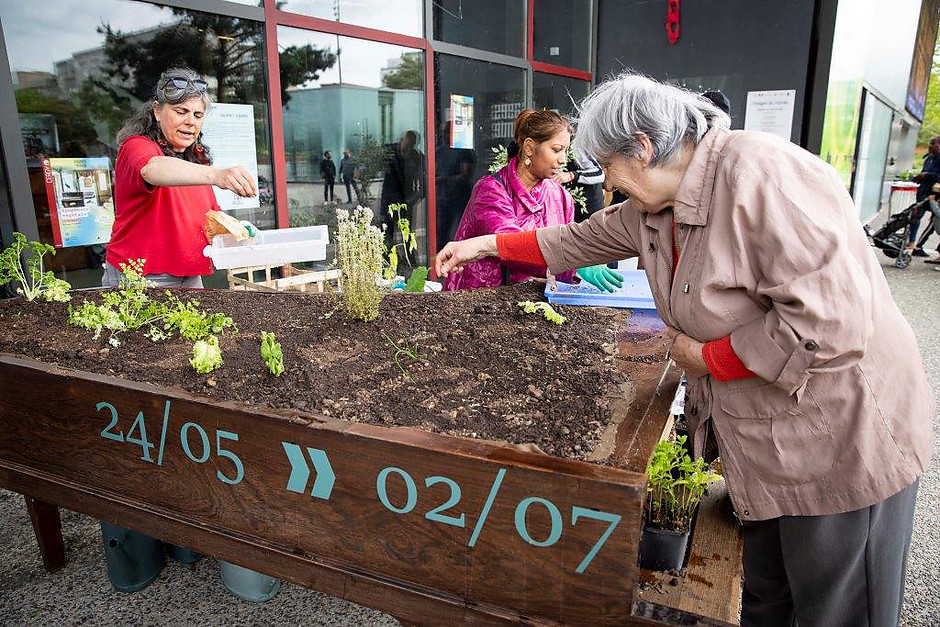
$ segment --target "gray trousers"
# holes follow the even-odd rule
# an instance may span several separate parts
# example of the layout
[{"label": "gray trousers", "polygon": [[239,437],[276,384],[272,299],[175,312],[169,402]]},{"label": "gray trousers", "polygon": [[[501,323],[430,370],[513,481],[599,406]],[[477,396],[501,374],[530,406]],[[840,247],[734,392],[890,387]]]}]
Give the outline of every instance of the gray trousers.
[{"label": "gray trousers", "polygon": [[[179,276],[168,274],[149,274],[144,277],[152,283],[154,287],[163,288],[203,288],[202,276]],[[105,262],[104,269],[101,283],[103,287],[118,287],[122,274],[120,270]]]},{"label": "gray trousers", "polygon": [[744,580],[742,625],[773,626],[894,626],[898,624],[904,595],[905,576],[919,479],[907,488],[879,503],[859,510],[832,515],[783,517],[744,525]]}]

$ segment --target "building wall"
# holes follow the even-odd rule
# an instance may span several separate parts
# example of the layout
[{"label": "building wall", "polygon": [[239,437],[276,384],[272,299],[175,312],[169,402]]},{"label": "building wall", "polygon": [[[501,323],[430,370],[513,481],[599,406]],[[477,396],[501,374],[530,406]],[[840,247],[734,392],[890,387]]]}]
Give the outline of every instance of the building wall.
[{"label": "building wall", "polygon": [[723,92],[731,102],[733,128],[743,128],[747,91],[795,89],[796,93],[791,139],[800,142],[813,31],[814,0],[790,0],[786,2],[754,2],[750,0],[699,0],[681,3],[679,40],[674,44],[669,43],[665,29],[666,3],[641,0],[599,0],[597,47],[597,78],[632,70],[698,90],[717,89]]}]

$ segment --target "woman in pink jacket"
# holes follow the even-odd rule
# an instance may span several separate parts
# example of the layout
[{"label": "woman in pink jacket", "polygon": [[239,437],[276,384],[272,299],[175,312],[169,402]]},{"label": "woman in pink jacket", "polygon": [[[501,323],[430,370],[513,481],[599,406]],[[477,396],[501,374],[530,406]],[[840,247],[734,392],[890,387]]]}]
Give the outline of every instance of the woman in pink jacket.
[{"label": "woman in pink jacket", "polygon": [[[528,231],[542,227],[572,223],[574,211],[572,197],[554,178],[566,165],[572,130],[569,122],[556,111],[526,109],[516,117],[514,139],[509,148],[507,165],[494,174],[484,177],[477,182],[459,225],[455,239],[462,240],[482,235]],[[469,264],[462,273],[450,275],[444,283],[444,290],[474,289],[519,283],[535,277],[545,278],[544,269],[516,263],[503,262],[492,256]],[[576,282],[576,276],[602,290],[613,291],[622,284],[622,276],[601,265],[560,273],[555,279],[565,282]]]}]

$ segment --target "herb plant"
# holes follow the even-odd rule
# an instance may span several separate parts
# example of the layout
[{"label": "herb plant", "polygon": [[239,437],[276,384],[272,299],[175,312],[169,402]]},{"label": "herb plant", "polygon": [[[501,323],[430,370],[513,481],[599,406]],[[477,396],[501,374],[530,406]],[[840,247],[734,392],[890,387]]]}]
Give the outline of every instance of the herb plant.
[{"label": "herb plant", "polygon": [[720,479],[720,475],[710,471],[703,458],[693,461],[685,449],[686,436],[679,436],[673,441],[660,441],[655,448],[647,467],[648,484],[645,511],[646,523],[653,527],[682,532],[687,531],[695,509],[703,496],[709,484]]},{"label": "herb plant", "polygon": [[534,302],[529,300],[516,303],[522,309],[524,313],[536,313],[541,312],[545,319],[556,324],[561,325],[567,321],[566,317],[558,313],[547,302]]},{"label": "herb plant", "polygon": [[280,343],[276,342],[274,333],[261,331],[261,340],[260,353],[268,368],[274,376],[279,376],[284,372],[283,355]]},{"label": "herb plant", "polygon": [[168,304],[164,320],[164,330],[178,329],[181,336],[187,340],[194,341],[205,338],[211,334],[221,333],[226,328],[235,326],[232,318],[220,313],[208,313],[199,309],[199,301],[194,299],[185,303],[167,292]]},{"label": "herb plant", "polygon": [[381,276],[384,260],[384,245],[382,231],[372,224],[373,212],[366,207],[358,207],[351,213],[342,209],[337,209],[337,262],[342,272],[342,296],[348,312],[354,318],[368,322],[377,318],[382,294],[376,280]]},{"label": "herb plant", "polygon": [[216,336],[212,335],[205,340],[200,340],[195,343],[193,347],[193,358],[189,361],[198,374],[206,374],[220,367],[223,363],[220,347]]},{"label": "herb plant", "polygon": [[[55,277],[53,272],[44,270],[43,257],[47,254],[55,255],[55,250],[53,246],[36,241],[28,241],[23,233],[13,232],[13,243],[0,254],[0,285],[13,281],[18,284],[17,292],[22,294],[29,302],[42,295],[43,300],[64,302],[70,300],[68,292],[72,285]],[[25,263],[22,258],[27,253]]]}]

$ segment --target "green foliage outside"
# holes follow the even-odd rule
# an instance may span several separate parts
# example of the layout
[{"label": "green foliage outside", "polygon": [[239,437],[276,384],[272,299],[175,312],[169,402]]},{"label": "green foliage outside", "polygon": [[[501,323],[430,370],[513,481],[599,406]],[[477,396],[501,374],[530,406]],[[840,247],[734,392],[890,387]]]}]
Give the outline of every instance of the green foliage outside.
[{"label": "green foliage outside", "polygon": [[[922,148],[921,154],[925,151],[931,137],[940,136],[940,38],[935,46],[934,54],[930,76],[928,82],[926,101],[923,123],[919,131],[917,140],[918,148]],[[920,161],[915,159],[915,164],[919,165]]]},{"label": "green foliage outside", "polygon": [[694,511],[704,494],[709,484],[720,479],[720,475],[710,471],[703,458],[693,461],[684,448],[687,436],[679,436],[673,441],[659,441],[647,466],[647,493],[645,509],[646,524],[656,528],[682,532],[688,531]]},{"label": "green foliage outside", "polygon": [[401,60],[398,69],[390,73],[383,78],[383,86],[393,89],[401,89],[422,90],[424,86],[424,76],[425,72],[423,60],[420,56],[413,53],[402,53]]},{"label": "green foliage outside", "polygon": [[356,162],[361,184],[361,203],[366,206],[371,206],[375,199],[371,189],[371,182],[384,172],[389,156],[386,148],[371,135],[367,133],[362,136],[361,144],[356,157]]},{"label": "green foliage outside", "polygon": [[0,286],[12,282],[17,285],[16,292],[22,294],[29,302],[40,296],[47,301],[58,301],[62,302],[70,300],[68,292],[71,288],[71,284],[55,277],[53,272],[44,269],[43,258],[46,254],[55,255],[55,250],[53,246],[36,241],[28,241],[23,233],[13,232],[14,242],[0,254]]}]

